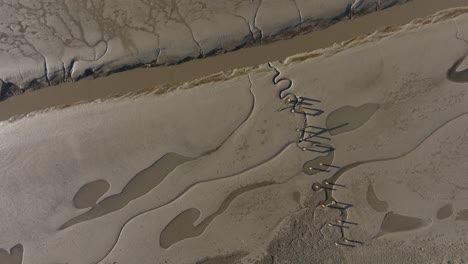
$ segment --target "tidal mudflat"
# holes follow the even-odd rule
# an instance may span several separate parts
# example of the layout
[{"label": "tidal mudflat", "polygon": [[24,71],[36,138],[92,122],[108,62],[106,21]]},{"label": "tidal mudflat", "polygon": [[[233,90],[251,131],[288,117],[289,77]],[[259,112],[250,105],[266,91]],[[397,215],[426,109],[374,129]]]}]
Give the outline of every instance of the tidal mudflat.
[{"label": "tidal mudflat", "polygon": [[39,111],[0,123],[0,161],[3,183],[0,187],[0,214],[6,218],[0,224],[0,257],[16,264],[172,263],[177,264],[206,263],[432,263],[454,262],[467,259],[466,245],[467,219],[468,119],[468,87],[461,79],[450,77],[465,70],[468,50],[468,8],[446,10],[403,26],[390,27],[329,48],[290,57],[283,62],[272,62],[201,79],[181,85],[139,93]]},{"label": "tidal mudflat", "polygon": [[312,0],[256,0],[252,1],[238,0],[218,0],[214,2],[205,0],[151,0],[57,1],[16,0],[0,2],[0,31],[1,35],[0,56],[0,100],[27,91],[66,82],[76,81],[85,77],[97,77],[132,68],[174,64],[200,57],[204,57],[237,49],[241,47],[287,38],[295,35],[322,29],[341,20],[384,9],[410,0],[338,0],[334,1]]},{"label": "tidal mudflat", "polygon": [[[76,82],[64,82],[57,85],[48,86],[47,89],[39,89],[3,100],[0,105],[0,120],[6,120],[10,117],[56,106],[74,104],[81,101],[86,101],[150,89],[167,85],[176,85],[221,72],[230,71],[234,69],[253,66],[279,60],[281,61],[288,57],[299,53],[310,52],[352,39],[365,34],[369,34],[382,27],[393,25],[403,25],[415,19],[433,14],[441,10],[468,5],[468,0],[413,0],[403,5],[397,5],[361,16],[354,16],[350,19],[345,19],[326,28],[310,32],[307,28],[302,28],[295,37],[269,42],[257,43],[250,47],[245,47],[229,52],[192,60],[173,65],[161,65],[157,67],[146,67],[129,70],[128,68],[121,72],[114,73],[109,76],[91,79],[86,78]],[[9,89],[3,89],[5,94]]]}]

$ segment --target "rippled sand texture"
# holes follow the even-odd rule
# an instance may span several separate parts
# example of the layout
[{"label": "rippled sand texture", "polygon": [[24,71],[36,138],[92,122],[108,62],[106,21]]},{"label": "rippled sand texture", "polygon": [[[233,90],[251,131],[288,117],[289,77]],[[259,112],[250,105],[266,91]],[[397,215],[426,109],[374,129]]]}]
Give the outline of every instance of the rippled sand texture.
[{"label": "rippled sand texture", "polygon": [[136,263],[140,264],[243,263],[436,263],[466,259],[466,234],[468,227],[467,187],[466,172],[468,168],[468,88],[462,79],[449,77],[463,73],[468,46],[468,9],[457,9],[444,12],[399,28],[389,28],[335,47],[254,68],[240,70],[213,81],[204,80],[178,87],[167,93],[156,92],[84,103],[70,107],[52,109],[0,124],[0,164],[2,168],[0,191],[0,249],[0,260],[9,264],[43,264],[58,263],[79,264]]},{"label": "rippled sand texture", "polygon": [[299,33],[304,33],[323,28],[340,20],[386,8],[409,0],[252,0],[118,0],[87,1],[83,0],[15,0],[11,1],[1,0],[0,5],[0,62],[0,99],[28,90],[70,81],[74,81],[87,76],[98,76],[141,66],[152,66],[178,63],[191,59],[228,51],[247,45],[284,38]]}]

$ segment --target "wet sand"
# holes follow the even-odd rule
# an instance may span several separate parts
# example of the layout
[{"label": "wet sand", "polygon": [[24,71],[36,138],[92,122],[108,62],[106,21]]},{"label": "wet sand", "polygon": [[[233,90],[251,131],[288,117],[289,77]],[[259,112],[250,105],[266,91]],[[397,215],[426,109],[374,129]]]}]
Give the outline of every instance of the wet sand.
[{"label": "wet sand", "polygon": [[355,130],[365,124],[374,114],[379,108],[379,105],[377,104],[368,103],[358,107],[346,106],[338,109],[329,114],[326,120],[326,125],[328,129],[334,129],[329,132],[332,136]]},{"label": "wet sand", "polygon": [[239,263],[240,259],[243,257],[247,256],[249,254],[246,252],[238,252],[228,256],[223,256],[211,259],[204,260],[196,263],[197,264],[234,264]]},{"label": "wet sand", "polygon": [[379,212],[385,212],[387,211],[389,207],[388,203],[378,198],[371,183],[369,183],[367,191],[366,196],[367,201],[372,208],[376,211]]},{"label": "wet sand", "polygon": [[17,96],[0,103],[0,120],[5,120],[13,116],[22,114],[59,105],[71,104],[85,100],[91,100],[115,94],[119,94],[148,89],[164,84],[174,84],[188,81],[215,73],[241,67],[245,67],[283,59],[294,54],[311,51],[350,39],[363,34],[370,33],[379,28],[393,24],[404,24],[416,18],[429,15],[443,9],[468,5],[468,0],[415,0],[404,5],[394,7],[354,19],[341,22],[327,29],[291,39],[272,43],[267,45],[243,49],[229,53],[208,58],[195,60],[175,66],[161,67],[132,70],[93,80],[83,80],[76,83],[66,83]]},{"label": "wet sand", "polygon": [[458,213],[455,219],[455,220],[468,221],[468,209],[464,209],[459,212]]},{"label": "wet sand", "polygon": [[201,214],[199,210],[195,208],[191,208],[181,213],[172,220],[162,231],[160,237],[160,244],[162,248],[166,249],[176,243],[188,238],[200,236],[205,231],[208,226],[215,218],[226,210],[235,198],[243,194],[243,193],[274,184],[273,182],[263,182],[242,187],[232,192],[223,202],[218,210],[213,214],[209,216],[196,226],[194,224]]},{"label": "wet sand", "polygon": [[21,264],[22,262],[23,251],[23,247],[20,243],[11,249],[10,252],[5,251],[7,250],[0,249],[0,263],[3,264]]},{"label": "wet sand", "polygon": [[134,200],[144,195],[160,184],[169,173],[173,171],[176,167],[193,159],[174,153],[168,153],[159,159],[149,167],[143,170],[133,177],[120,193],[108,197],[98,203],[97,202],[108,189],[110,185],[105,180],[99,180],[85,185],[78,191],[73,200],[74,204],[77,208],[84,208],[93,207],[89,211],[70,220],[59,228],[64,229],[76,224],[94,219],[116,211],[122,208]]},{"label": "wet sand", "polygon": [[439,209],[436,215],[437,219],[441,220],[451,217],[453,213],[453,206],[451,204],[447,204]]},{"label": "wet sand", "polygon": [[386,234],[399,232],[412,231],[425,227],[431,224],[431,221],[428,219],[424,219],[408,216],[398,214],[393,212],[388,212],[385,216],[382,223],[380,234],[379,236],[382,236]]},{"label": "wet sand", "polygon": [[307,162],[303,164],[303,172],[309,175],[312,175],[323,172],[325,171],[325,173],[333,162],[334,154],[334,152],[330,152],[327,156],[321,156]]},{"label": "wet sand", "polygon": [[76,194],[73,200],[74,206],[79,209],[87,208],[95,206],[100,198],[109,190],[110,184],[105,180],[97,180],[87,184],[80,188],[80,189]]}]

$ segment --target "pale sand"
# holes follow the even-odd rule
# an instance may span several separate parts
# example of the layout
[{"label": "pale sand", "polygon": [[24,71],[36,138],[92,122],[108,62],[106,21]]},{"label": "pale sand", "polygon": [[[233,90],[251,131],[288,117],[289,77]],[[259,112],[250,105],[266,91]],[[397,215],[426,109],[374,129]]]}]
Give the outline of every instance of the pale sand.
[{"label": "pale sand", "polygon": [[34,111],[60,105],[71,104],[85,100],[91,100],[108,96],[114,94],[119,94],[152,88],[164,84],[173,84],[192,80],[218,72],[237,68],[250,66],[283,59],[294,54],[311,51],[322,48],[365,34],[370,33],[379,28],[393,24],[404,24],[416,18],[429,15],[443,9],[468,5],[468,0],[415,0],[404,5],[391,8],[354,19],[341,22],[327,29],[296,37],[292,39],[276,42],[266,45],[243,49],[225,54],[207,58],[194,60],[189,62],[174,66],[139,69],[114,74],[108,77],[91,80],[83,80],[76,83],[66,83],[17,96],[0,103],[0,120],[5,120],[13,116],[24,114]]}]

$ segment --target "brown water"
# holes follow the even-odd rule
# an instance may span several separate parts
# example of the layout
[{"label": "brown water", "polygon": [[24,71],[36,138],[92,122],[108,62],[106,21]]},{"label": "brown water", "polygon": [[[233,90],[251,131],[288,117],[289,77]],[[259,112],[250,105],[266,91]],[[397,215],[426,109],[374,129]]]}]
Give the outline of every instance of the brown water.
[{"label": "brown water", "polygon": [[[149,167],[143,170],[133,177],[120,193],[107,197],[96,205],[89,211],[70,220],[59,228],[61,230],[82,222],[91,220],[121,209],[133,200],[143,196],[154,188],[172,171],[178,166],[193,159],[173,153],[168,153],[154,163]],[[100,194],[92,192],[97,190],[96,188],[86,187],[86,185],[76,194],[80,196],[81,201],[83,200],[90,201]],[[80,194],[85,187],[90,191]]]},{"label": "brown water", "polygon": [[174,66],[139,69],[114,74],[108,77],[63,84],[28,93],[8,99],[0,103],[0,120],[4,120],[14,116],[59,105],[70,104],[84,100],[92,100],[114,94],[118,94],[147,89],[164,84],[172,84],[188,81],[215,73],[241,67],[251,66],[277,60],[282,60],[287,57],[299,53],[308,52],[350,39],[374,31],[379,28],[393,24],[405,24],[416,18],[429,15],[443,9],[468,5],[468,0],[415,0],[404,5],[394,7],[333,25],[327,29],[296,37],[289,40],[279,41],[266,45],[248,48],[208,58],[195,60]]}]

